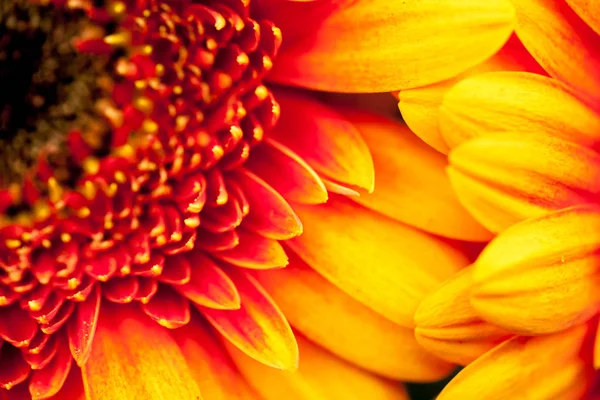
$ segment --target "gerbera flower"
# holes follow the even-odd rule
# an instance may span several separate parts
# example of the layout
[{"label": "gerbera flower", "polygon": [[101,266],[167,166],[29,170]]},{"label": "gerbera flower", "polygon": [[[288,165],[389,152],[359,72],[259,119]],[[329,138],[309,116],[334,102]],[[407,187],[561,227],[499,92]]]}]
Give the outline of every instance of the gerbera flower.
[{"label": "gerbera flower", "polygon": [[[491,235],[460,206],[444,173],[445,159],[409,135],[403,125],[372,113],[321,102],[312,94],[269,84],[262,79],[273,68],[272,80],[282,84],[351,92],[402,89],[407,81],[425,84],[452,77],[494,53],[511,31],[513,13],[505,2],[448,1],[449,13],[438,13],[434,1],[370,1],[285,2],[233,0],[175,1],[7,0],[0,4],[0,76],[4,88],[0,98],[0,209],[0,399],[153,398],[210,399],[257,398],[406,398],[405,390],[393,380],[430,381],[444,376],[454,367],[418,347],[413,336],[413,313],[425,294],[468,263],[459,241],[486,241]],[[470,40],[438,42],[436,36],[477,30],[494,25]],[[279,55],[282,35],[291,37]]]},{"label": "gerbera flower", "polygon": [[[486,398],[573,399],[592,398],[600,357],[597,333],[600,214],[598,201],[600,190],[600,157],[597,152],[600,134],[600,26],[597,19],[600,10],[595,2],[571,0],[513,0],[517,18],[512,46],[524,47],[539,66],[521,52],[499,52],[496,61],[519,53],[520,68],[489,67],[494,61],[451,82],[432,89],[437,105],[437,130],[421,136],[438,140],[438,148],[449,153],[449,177],[461,202],[483,226],[499,235],[484,249],[473,265],[457,274],[424,300],[416,313],[417,337],[421,344],[444,359],[467,365],[442,392],[438,399]],[[424,91],[414,93],[416,99],[424,99]]]}]

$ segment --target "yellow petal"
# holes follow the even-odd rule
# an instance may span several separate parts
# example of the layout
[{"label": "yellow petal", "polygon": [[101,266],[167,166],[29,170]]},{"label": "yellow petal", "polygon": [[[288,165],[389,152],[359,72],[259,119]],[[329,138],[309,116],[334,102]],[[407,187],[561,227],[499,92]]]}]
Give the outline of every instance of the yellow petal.
[{"label": "yellow petal", "polygon": [[415,341],[412,329],[399,326],[384,318],[352,298],[330,283],[296,257],[292,257],[290,265],[282,270],[254,274],[280,307],[294,328],[311,340],[344,359],[358,366],[380,375],[397,380],[420,381],[430,381],[440,379],[449,373],[453,366],[432,356],[421,348]]},{"label": "yellow petal", "polygon": [[227,346],[234,361],[242,373],[265,400],[321,400],[330,399],[359,400],[369,399],[386,400],[410,400],[402,384],[380,378],[363,371],[335,357],[302,337],[298,337],[298,342],[302,358],[297,372],[291,372],[279,371],[265,366],[258,363],[231,346]]},{"label": "yellow petal", "polygon": [[483,61],[500,49],[513,31],[514,10],[506,0],[471,1],[467,0],[447,0],[442,3],[436,0],[361,0],[333,13],[312,31],[281,52],[271,78],[279,82],[327,91],[346,92],[381,92],[422,86],[450,78]]},{"label": "yellow petal", "polygon": [[595,0],[566,0],[571,7],[591,28],[595,30],[596,33],[600,34],[600,3]]},{"label": "yellow petal", "polygon": [[600,206],[585,205],[565,209],[540,218],[525,221],[506,230],[490,243],[475,262],[471,304],[483,318],[512,331],[525,334],[541,334],[563,330],[590,317],[598,310],[600,275]]},{"label": "yellow petal", "polygon": [[499,232],[511,225],[527,218],[539,216],[556,209],[591,201],[600,190],[600,155],[585,147],[540,133],[520,133],[507,132],[475,138],[452,150],[449,157],[450,165],[448,172],[459,199],[480,223],[492,232]]},{"label": "yellow petal", "polygon": [[255,279],[236,269],[228,269],[227,272],[238,289],[241,300],[241,307],[236,310],[221,310],[203,307],[198,307],[207,319],[225,338],[252,358],[272,367],[287,370],[295,370],[298,362],[298,350],[294,335],[285,317],[275,303]]},{"label": "yellow petal", "polygon": [[341,115],[331,108],[308,95],[289,90],[277,90],[276,94],[282,110],[279,122],[274,130],[270,133],[275,140],[290,148],[312,167],[318,173],[339,183],[357,186],[372,192],[374,176],[372,159],[367,146],[356,128]]},{"label": "yellow petal", "polygon": [[466,79],[454,86],[445,96],[440,111],[440,129],[447,144],[452,148],[473,137],[505,131],[540,132],[573,141],[589,147],[600,142],[600,115],[590,109],[569,92],[569,88],[559,81],[536,74],[521,72],[490,72]]},{"label": "yellow petal", "polygon": [[82,369],[86,397],[90,400],[121,399],[154,399],[159,400],[168,399],[179,400],[202,399],[200,392],[193,377],[186,366],[184,358],[178,346],[169,335],[168,331],[144,315],[135,311],[131,306],[121,305],[114,307],[103,305],[89,360]]},{"label": "yellow petal", "polygon": [[404,90],[400,91],[398,98],[399,102],[398,106],[406,123],[414,133],[430,146],[442,153],[447,154],[450,149],[441,134],[439,126],[439,109],[446,92],[457,83],[473,75],[493,71],[523,71],[543,72],[537,63],[531,57],[517,38],[513,36],[499,52],[484,62],[466,71],[457,77],[427,86]]},{"label": "yellow petal", "polygon": [[356,202],[392,218],[440,236],[470,241],[485,241],[491,239],[491,234],[475,221],[459,202],[451,186],[445,171],[447,164],[446,158],[430,148],[411,133],[409,129],[404,125],[386,118],[349,108],[338,110],[357,127],[370,149],[375,167],[375,189],[373,193],[351,198]]},{"label": "yellow petal", "polygon": [[430,352],[446,360],[463,365],[467,365],[498,344],[512,336],[509,332],[483,321],[469,303],[471,284],[471,267],[458,273],[425,298],[419,307],[415,315],[415,321],[416,325],[415,334],[417,341]]},{"label": "yellow petal", "polygon": [[600,58],[596,55],[600,44],[600,38],[582,21],[576,16],[574,12],[564,5],[564,1],[552,0],[511,0],[517,12],[517,23],[515,29],[518,36],[533,56],[551,76],[568,84],[581,92],[582,97],[596,104],[600,99]]},{"label": "yellow petal", "polygon": [[544,400],[568,400],[579,399],[587,390],[591,382],[590,367],[580,353],[588,328],[584,325],[559,334],[539,337],[516,337],[500,345],[465,368],[449,383],[436,400],[453,400],[474,399],[497,400],[527,399]]},{"label": "yellow petal", "polygon": [[182,328],[172,331],[171,334],[180,347],[189,368],[203,394],[204,398],[212,400],[260,400],[259,396],[250,388],[233,363],[220,342],[210,333],[210,327],[201,321],[193,319],[189,324]]},{"label": "yellow petal", "polygon": [[328,204],[316,206],[295,206],[296,210],[306,229],[303,235],[286,242],[304,261],[327,279],[354,298],[392,321],[407,327],[414,326],[413,315],[421,299],[442,281],[467,263],[465,256],[456,249],[440,240],[403,224],[366,209],[343,198],[331,198]]}]

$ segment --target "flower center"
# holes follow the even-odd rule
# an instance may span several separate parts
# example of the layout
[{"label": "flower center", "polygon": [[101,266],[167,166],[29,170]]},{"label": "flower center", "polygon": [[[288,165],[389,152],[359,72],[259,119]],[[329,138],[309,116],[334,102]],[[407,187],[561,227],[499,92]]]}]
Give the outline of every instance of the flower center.
[{"label": "flower center", "polygon": [[59,10],[49,5],[34,4],[27,0],[6,0],[0,6],[0,84],[2,88],[0,95],[0,185],[5,186],[12,183],[22,183],[24,177],[37,162],[38,157],[45,157],[53,167],[62,182],[76,177],[76,166],[69,158],[65,146],[66,134],[75,126],[85,127],[94,117],[94,102],[99,96],[98,79],[108,67],[106,60],[78,52],[71,43],[90,22],[82,10]]},{"label": "flower center", "polygon": [[[236,169],[248,159],[251,148],[260,142],[279,117],[279,107],[262,79],[271,66],[281,42],[280,31],[269,22],[251,20],[248,0],[1,0],[0,11],[0,176],[0,365],[10,365],[21,374],[8,379],[0,368],[0,388],[8,388],[26,381],[31,369],[58,368],[51,360],[57,352],[43,349],[49,343],[81,343],[94,335],[66,326],[88,327],[95,325],[91,311],[100,300],[118,303],[140,302],[145,313],[169,329],[188,322],[190,303],[219,307],[206,302],[214,279],[230,284],[218,264],[225,261],[214,254],[235,248],[246,234],[236,232],[250,208]],[[84,363],[90,347],[69,347],[78,364]]]}]

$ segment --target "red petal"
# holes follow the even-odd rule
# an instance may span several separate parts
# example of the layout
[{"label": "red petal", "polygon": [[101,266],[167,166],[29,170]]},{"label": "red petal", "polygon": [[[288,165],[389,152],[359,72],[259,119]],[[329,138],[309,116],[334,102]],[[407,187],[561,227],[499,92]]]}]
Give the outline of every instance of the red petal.
[{"label": "red petal", "polygon": [[190,319],[190,313],[189,302],[168,286],[164,285],[160,285],[155,295],[146,303],[142,305],[143,311],[155,321],[161,325],[170,329],[178,328],[187,324]]},{"label": "red petal", "polygon": [[139,301],[143,304],[147,303],[155,294],[158,289],[158,284],[156,280],[152,278],[148,278],[140,277],[138,280],[138,289],[134,299]]},{"label": "red petal", "polygon": [[240,299],[239,294],[235,286],[231,280],[223,270],[216,265],[209,257],[199,251],[193,253],[192,260],[193,264],[189,283],[173,287],[180,293],[196,304],[210,308],[221,309],[240,309]]},{"label": "red petal", "polygon": [[191,274],[191,267],[190,263],[186,257],[182,255],[174,255],[166,258],[164,268],[162,273],[158,279],[162,282],[177,285],[181,285],[189,282]]},{"label": "red petal", "polygon": [[297,236],[302,233],[302,226],[300,221],[290,206],[283,197],[259,177],[249,171],[242,169],[238,169],[231,174],[243,190],[250,207],[249,214],[244,218],[243,226],[248,229],[270,239],[285,240]]},{"label": "red petal", "polygon": [[55,336],[52,336],[49,342],[42,351],[36,354],[23,354],[25,361],[29,364],[31,369],[36,370],[42,369],[47,366],[56,354],[58,350],[58,342]]},{"label": "red petal", "polygon": [[298,363],[298,347],[293,333],[283,314],[261,286],[254,279],[235,269],[231,269],[228,273],[239,290],[241,298],[241,307],[237,310],[218,310],[202,307],[201,311],[213,326],[227,339],[246,354],[258,361],[273,367],[286,370],[296,370]]},{"label": "red petal", "polygon": [[38,325],[35,320],[30,317],[27,312],[16,306],[5,308],[0,308],[0,338],[17,347],[27,347],[38,331]]},{"label": "red petal", "polygon": [[240,238],[240,244],[233,249],[219,252],[214,252],[213,255],[218,258],[237,266],[254,269],[260,269],[281,268],[288,264],[288,259],[283,248],[278,241],[266,238],[250,233],[241,230],[238,234]]},{"label": "red petal", "polygon": [[130,303],[137,295],[139,287],[138,278],[131,276],[127,276],[122,278],[116,277],[113,278],[102,286],[102,292],[108,300],[117,303]]},{"label": "red petal", "polygon": [[58,351],[52,362],[46,368],[39,370],[33,372],[29,383],[29,389],[33,400],[50,398],[60,390],[66,380],[72,365],[72,358],[65,338],[61,338]]},{"label": "red petal", "polygon": [[263,179],[286,199],[292,201],[309,204],[319,204],[327,201],[328,195],[325,186],[318,175],[302,158],[287,147],[273,139],[267,139],[264,144],[253,149],[252,154],[245,166]]},{"label": "red petal", "polygon": [[68,334],[70,351],[77,364],[81,366],[86,362],[89,356],[96,328],[101,302],[100,288],[96,286],[92,294],[88,297],[86,301],[78,305],[74,314],[70,319],[67,330]]},{"label": "red petal", "polygon": [[23,358],[20,350],[9,345],[2,346],[0,353],[0,388],[9,389],[27,379],[31,368]]},{"label": "red petal", "polygon": [[75,307],[74,303],[69,301],[63,304],[59,311],[53,319],[48,323],[41,325],[40,329],[47,334],[52,334],[58,331],[67,321],[71,315]]}]

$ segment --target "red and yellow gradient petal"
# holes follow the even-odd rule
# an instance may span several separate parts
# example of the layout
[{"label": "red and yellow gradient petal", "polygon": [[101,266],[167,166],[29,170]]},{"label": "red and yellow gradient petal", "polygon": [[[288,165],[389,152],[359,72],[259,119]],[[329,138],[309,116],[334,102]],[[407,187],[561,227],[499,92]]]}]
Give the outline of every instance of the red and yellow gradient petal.
[{"label": "red and yellow gradient petal", "polygon": [[253,388],[266,400],[280,400],[284,398],[291,400],[309,400],[332,399],[362,400],[368,398],[383,400],[408,400],[409,398],[402,384],[372,375],[349,364],[339,359],[298,335],[298,341],[302,357],[298,371],[294,373],[274,370],[258,363],[237,350],[230,345],[226,345],[235,363]]},{"label": "red and yellow gradient petal", "polygon": [[597,312],[600,299],[600,269],[600,208],[596,205],[581,205],[552,213],[540,218],[527,220],[506,230],[489,244],[474,264],[471,304],[482,318],[516,333],[531,335],[545,334],[563,330],[587,320]]},{"label": "red and yellow gradient petal", "polygon": [[[442,5],[437,1],[362,0],[340,6],[319,24],[306,30],[303,35],[290,46],[283,48],[270,78],[279,83],[301,86],[321,90],[343,92],[381,92],[418,87],[448,79],[483,61],[493,55],[508,39],[514,28],[514,10],[507,0],[489,0],[485,2],[473,0],[447,0]],[[287,7],[286,14],[273,15],[274,22],[288,19],[302,10],[299,5],[294,13],[293,7]]]},{"label": "red and yellow gradient petal", "polygon": [[438,284],[468,263],[463,253],[442,240],[376,213],[346,199],[336,198],[324,205],[295,207],[306,229],[303,235],[285,243],[310,266],[339,288],[370,308],[399,325],[413,327],[413,314],[422,298]]},{"label": "red and yellow gradient petal", "polygon": [[449,373],[453,366],[432,356],[421,348],[415,341],[412,329],[397,325],[368,308],[333,285],[295,256],[292,256],[290,265],[284,269],[265,273],[258,272],[254,275],[268,291],[280,307],[293,327],[309,339],[342,358],[373,373],[393,379],[412,381],[430,381],[440,379]]},{"label": "red and yellow gradient petal", "polygon": [[82,372],[87,400],[116,399],[162,399],[169,398],[202,399],[201,393],[180,349],[164,328],[129,306],[123,305],[109,307],[105,305],[102,309],[94,342],[88,363],[83,367]]},{"label": "red and yellow gradient petal", "polygon": [[459,202],[451,186],[445,171],[447,160],[415,137],[405,125],[389,119],[354,109],[339,109],[340,114],[344,115],[359,131],[370,149],[376,171],[374,192],[350,198],[358,203],[391,218],[440,236],[468,241],[485,241],[491,239],[491,234],[475,221]]}]

